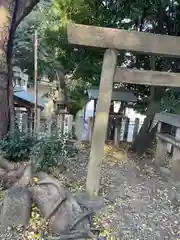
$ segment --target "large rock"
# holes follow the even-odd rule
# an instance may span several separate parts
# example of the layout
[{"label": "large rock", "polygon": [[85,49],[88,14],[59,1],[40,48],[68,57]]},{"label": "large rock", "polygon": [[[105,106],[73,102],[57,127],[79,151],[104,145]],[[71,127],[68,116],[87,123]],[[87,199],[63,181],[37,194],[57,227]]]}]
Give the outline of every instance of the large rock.
[{"label": "large rock", "polygon": [[[45,173],[39,173],[35,176],[37,180],[38,179],[37,183],[33,186],[29,188],[33,202],[37,205],[44,217],[49,219],[50,223],[50,227],[53,233],[67,232],[70,226],[73,224],[74,220],[78,218],[82,213],[82,211],[79,205],[68,191],[69,190],[65,189],[59,181],[50,176]],[[82,223],[78,224],[75,229],[85,229],[88,224],[88,222],[83,219]]]},{"label": "large rock", "polygon": [[0,168],[0,180],[4,180],[6,173],[6,171],[4,169]]},{"label": "large rock", "polygon": [[7,171],[13,171],[14,169],[14,165],[12,164],[2,156],[0,156],[0,167]]},{"label": "large rock", "polygon": [[31,206],[31,202],[29,194],[27,188],[24,186],[14,186],[7,190],[4,197],[4,202],[2,210],[1,221],[1,227],[2,229],[6,229],[9,227],[15,227],[20,225],[25,226],[27,225],[30,217]]},{"label": "large rock", "polygon": [[18,179],[18,172],[16,171],[10,171],[5,175],[4,180],[4,187],[7,188],[11,187],[15,182],[16,184],[16,182]]},{"label": "large rock", "polygon": [[60,202],[61,201],[66,198],[66,192],[64,188],[59,181],[58,181],[47,174],[42,172],[41,172],[34,176],[34,179],[37,179],[37,183],[36,180],[33,185],[29,188],[30,194],[31,192],[31,197],[34,203],[38,206],[45,218],[46,218],[51,214],[52,210],[58,201]]},{"label": "large rock", "polygon": [[5,188],[9,188],[13,185],[15,184],[16,185],[26,185],[30,182],[31,174],[31,168],[32,167],[28,166],[25,168],[26,167],[21,167],[17,170],[10,171],[5,174],[4,179],[4,186]]},{"label": "large rock", "polygon": [[30,164],[26,166],[26,168],[23,167],[18,170],[17,173],[17,183],[16,181],[15,185],[19,186],[17,185],[22,186],[26,186],[31,183],[32,175],[32,169],[31,164]]},{"label": "large rock", "polygon": [[90,198],[87,192],[80,192],[76,194],[75,197],[76,200],[81,207],[82,208],[88,209],[94,212],[98,212],[102,208],[104,207],[104,202],[103,198],[98,196],[94,196]]},{"label": "large rock", "polygon": [[[51,216],[50,221],[50,227],[53,233],[60,233],[68,230],[70,225],[71,226],[72,226],[75,220],[79,218],[83,214],[82,210],[78,204],[75,200],[70,193],[67,193],[67,197],[66,201],[64,201],[55,213]],[[81,219],[79,222],[75,227],[74,229],[77,230],[81,230],[88,229],[89,227],[89,223],[86,218]]]}]

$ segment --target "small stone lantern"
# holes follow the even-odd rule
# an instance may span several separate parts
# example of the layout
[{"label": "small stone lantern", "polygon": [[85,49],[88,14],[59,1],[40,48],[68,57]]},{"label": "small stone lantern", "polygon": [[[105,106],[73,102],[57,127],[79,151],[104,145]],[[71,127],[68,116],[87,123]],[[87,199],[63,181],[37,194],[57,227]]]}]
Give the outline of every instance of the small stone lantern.
[{"label": "small stone lantern", "polygon": [[64,93],[64,91],[60,88],[56,90],[54,96],[53,100],[54,102],[55,111],[57,115],[62,114],[66,114],[67,112],[66,107],[66,103]]},{"label": "small stone lantern", "polygon": [[21,85],[21,69],[19,67],[15,66],[13,68],[13,85],[16,86],[20,87]]}]

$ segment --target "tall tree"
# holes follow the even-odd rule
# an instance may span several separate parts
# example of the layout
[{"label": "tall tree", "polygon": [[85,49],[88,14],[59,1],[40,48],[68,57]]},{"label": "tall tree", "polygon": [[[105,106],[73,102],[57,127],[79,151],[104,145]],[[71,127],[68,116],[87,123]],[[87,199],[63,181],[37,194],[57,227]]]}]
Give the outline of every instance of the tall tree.
[{"label": "tall tree", "polygon": [[33,8],[40,0],[26,0],[28,1],[20,0],[0,0],[0,12],[1,16],[0,21],[0,33],[1,37],[0,42],[0,60],[1,58],[0,65],[0,139],[7,133],[9,127],[10,119],[10,105],[12,105],[12,99],[13,101],[12,92],[12,77],[11,62],[13,42],[15,31],[20,22],[24,19],[24,17],[30,13]]},{"label": "tall tree", "polygon": [[[156,132],[156,126],[152,129],[152,124],[155,114],[162,109],[162,102],[164,109],[169,110],[167,105],[166,108],[163,100],[167,99],[167,88],[163,87],[150,87],[150,95],[148,103],[148,107],[146,113],[146,118],[138,135],[137,135],[132,147],[132,149],[141,155],[147,150],[147,148],[151,147],[153,140],[155,140]],[[180,32],[180,25],[176,23],[179,15],[179,3],[172,1],[167,0],[165,1],[161,1],[157,2],[155,10],[155,17],[153,21],[151,21],[152,25],[150,31],[154,33],[163,34],[173,35],[178,36]],[[154,58],[150,65],[151,69],[161,71],[172,71],[179,72],[179,60],[170,59]],[[178,91],[171,91],[170,89],[171,95],[176,95],[176,100],[179,95]],[[176,101],[171,101],[171,104],[174,105]],[[146,15],[144,19],[148,18]],[[146,22],[144,22],[143,25],[144,26]],[[175,108],[170,108],[173,109],[175,110]],[[146,13],[147,15],[147,10]]]},{"label": "tall tree", "polygon": [[46,21],[48,21],[47,10],[51,5],[43,0],[42,0],[36,6],[33,10],[21,23],[18,27],[16,31],[14,42],[13,55],[13,65],[19,66],[22,70],[26,70],[26,72],[29,76],[29,78],[32,82],[34,75],[33,76],[34,62],[34,33],[36,29],[38,33],[38,74],[39,80],[45,75],[53,80],[55,76],[55,69],[61,69],[61,63],[57,62],[56,57],[55,50],[49,45],[44,41],[43,28]]}]

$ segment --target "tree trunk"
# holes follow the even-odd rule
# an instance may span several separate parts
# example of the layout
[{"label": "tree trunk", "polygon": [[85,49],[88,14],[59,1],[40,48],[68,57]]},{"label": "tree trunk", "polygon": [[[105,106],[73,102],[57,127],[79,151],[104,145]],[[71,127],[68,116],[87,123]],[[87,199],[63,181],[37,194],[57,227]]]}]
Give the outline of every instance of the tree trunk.
[{"label": "tree trunk", "polygon": [[[160,103],[165,91],[165,87],[158,87],[152,86],[151,89],[151,94],[150,101],[147,112],[146,117],[142,126],[132,145],[132,150],[136,152],[139,155],[141,155],[146,152],[148,148],[151,148],[153,143],[155,140],[156,136],[156,132],[157,126],[151,129],[155,114],[159,112],[160,110]],[[155,58],[153,57],[151,57],[151,69],[155,71],[156,69],[156,65]],[[164,66],[164,70],[167,70],[168,66],[168,62],[166,62],[166,64]]]},{"label": "tree trunk", "polygon": [[15,123],[15,114],[14,110],[13,89],[13,68],[12,63],[13,47],[13,43],[15,34],[16,26],[16,21],[18,9],[20,5],[19,4],[19,0],[15,0],[14,9],[12,16],[11,25],[8,42],[7,49],[7,56],[8,74],[8,97],[9,115],[9,129],[11,132],[14,131]]},{"label": "tree trunk", "polygon": [[12,79],[13,75],[12,66],[12,55],[10,59],[9,58],[8,67],[8,98],[9,114],[9,129],[11,132],[14,131],[15,125],[15,114],[14,103],[13,88],[13,84]]},{"label": "tree trunk", "polygon": [[9,114],[8,110],[9,110],[8,102],[7,85],[7,74],[2,74],[1,72],[0,77],[0,138],[2,139],[7,132],[8,130]]},{"label": "tree trunk", "polygon": [[13,8],[14,1],[1,0],[0,3],[0,16],[1,14],[0,23],[0,32],[1,36],[0,43],[0,90],[0,138],[1,138],[6,134],[8,130],[9,116],[8,93],[8,68],[6,56],[9,36],[9,28],[11,24]]},{"label": "tree trunk", "polygon": [[141,155],[147,151],[147,149],[151,147],[153,142],[154,142],[156,135],[156,128],[151,128],[155,114],[160,111],[160,102],[162,97],[164,93],[164,88],[162,87],[152,87],[151,90],[151,98],[150,103],[148,107],[148,111],[147,112],[146,117],[142,126],[132,145],[132,150],[139,154],[140,155]]},{"label": "tree trunk", "polygon": [[[143,124],[140,130],[138,135],[136,137],[132,145],[132,150],[139,154],[137,155],[142,155],[147,149],[151,147],[152,144],[155,139],[155,135],[150,132],[154,129],[154,128],[150,131],[149,130],[153,121],[155,115],[160,109],[160,103],[156,102],[156,103],[151,102],[148,108],[148,112]],[[150,137],[151,134],[151,139]]]},{"label": "tree trunk", "polygon": [[[10,120],[10,115],[12,118],[10,123],[14,122],[13,113],[13,105],[12,72],[11,60],[12,54],[12,47],[15,30],[23,18],[30,13],[32,9],[40,0],[15,0],[17,1],[11,0],[0,0],[0,16],[1,14],[0,23],[0,139],[3,138],[8,131]],[[16,14],[14,15],[15,5],[19,6],[16,10],[18,14],[16,19]],[[11,48],[8,54],[9,46]]]}]

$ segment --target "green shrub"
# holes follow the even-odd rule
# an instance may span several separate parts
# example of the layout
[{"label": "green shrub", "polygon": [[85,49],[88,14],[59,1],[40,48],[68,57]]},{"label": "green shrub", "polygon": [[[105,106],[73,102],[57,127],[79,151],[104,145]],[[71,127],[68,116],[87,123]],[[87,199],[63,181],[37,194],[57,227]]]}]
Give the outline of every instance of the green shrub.
[{"label": "green shrub", "polygon": [[77,151],[74,147],[72,142],[72,138],[67,135],[60,136],[57,126],[53,131],[51,135],[47,134],[46,130],[39,138],[31,133],[26,133],[21,131],[17,128],[14,132],[10,132],[3,140],[0,140],[0,152],[2,152],[5,158],[11,161],[17,162],[31,159],[32,163],[36,170],[40,171],[48,171],[51,167],[55,167],[58,165],[66,165],[67,159],[76,156]]},{"label": "green shrub", "polygon": [[29,159],[28,158],[32,148],[36,143],[36,137],[35,137],[31,134],[26,133],[19,131],[21,130],[16,129],[15,131],[11,132],[8,133],[6,137],[2,140],[0,140],[0,149],[8,160],[16,162]]},{"label": "green shrub", "polygon": [[33,165],[37,171],[48,171],[51,167],[55,167],[59,165],[61,165],[65,166],[68,159],[69,158],[73,156],[77,153],[77,151],[72,144],[70,136],[66,135],[61,136],[57,133],[59,132],[57,130],[53,135],[53,132],[50,136],[46,135],[42,136],[40,140],[36,143],[32,149],[31,154],[31,158]]}]

